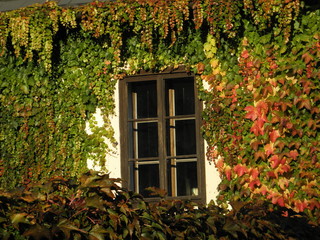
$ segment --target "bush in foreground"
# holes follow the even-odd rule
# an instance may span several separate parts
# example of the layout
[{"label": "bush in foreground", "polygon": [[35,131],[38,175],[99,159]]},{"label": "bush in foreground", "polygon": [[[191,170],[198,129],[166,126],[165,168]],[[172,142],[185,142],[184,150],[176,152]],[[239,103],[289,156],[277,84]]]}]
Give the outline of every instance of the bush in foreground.
[{"label": "bush in foreground", "polygon": [[111,179],[106,175],[91,172],[82,176],[78,181],[59,178],[52,179],[45,184],[30,186],[26,188],[9,192],[5,191],[0,191],[0,239],[33,239],[37,240],[48,239],[88,239],[92,240],[113,239],[216,239],[224,240],[235,239],[316,239],[320,234],[319,226],[311,225],[305,216],[284,208],[270,212],[268,203],[264,202],[251,203],[233,202],[231,211],[212,204],[206,207],[190,202],[185,202],[178,200],[161,200],[153,205],[144,201],[141,195],[128,191],[118,186],[120,179]]}]

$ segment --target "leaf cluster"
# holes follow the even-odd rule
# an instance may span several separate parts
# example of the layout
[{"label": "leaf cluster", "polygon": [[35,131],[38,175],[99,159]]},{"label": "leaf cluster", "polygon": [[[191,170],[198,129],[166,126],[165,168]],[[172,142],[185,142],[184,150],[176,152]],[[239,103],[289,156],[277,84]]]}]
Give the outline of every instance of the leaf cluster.
[{"label": "leaf cluster", "polygon": [[215,55],[208,55],[205,66],[210,65],[211,69],[200,77],[209,84],[209,89],[203,91],[206,102],[204,130],[206,139],[210,145],[208,155],[215,163],[223,178],[220,188],[220,200],[255,199],[262,198],[282,207],[291,208],[298,212],[304,211],[310,215],[314,215],[314,220],[318,221],[320,203],[319,186],[320,167],[319,162],[320,153],[319,144],[320,139],[319,130],[319,111],[320,107],[319,94],[319,28],[315,22],[320,21],[318,10],[307,14],[295,22],[291,41],[287,42],[285,36],[280,36],[273,33],[259,33],[254,25],[249,22],[245,23],[244,37],[236,49],[225,42],[224,49],[219,49]]},{"label": "leaf cluster", "polygon": [[[240,202],[232,202],[232,210],[223,209],[212,203],[207,207],[197,205],[191,202],[184,202],[177,200],[167,200],[163,199],[156,203],[151,204],[144,201],[140,195],[128,191],[119,187],[119,179],[111,179],[106,175],[102,175],[96,172],[89,172],[81,176],[78,180],[56,177],[42,184],[33,184],[27,189],[17,189],[13,191],[0,191],[0,235],[2,239],[109,239],[240,239],[301,239],[308,239],[319,235],[320,227],[308,225],[306,216],[288,212],[288,208],[278,212],[270,212],[266,203],[249,204]],[[293,231],[292,225],[296,226]],[[283,216],[284,212],[288,216]]]}]

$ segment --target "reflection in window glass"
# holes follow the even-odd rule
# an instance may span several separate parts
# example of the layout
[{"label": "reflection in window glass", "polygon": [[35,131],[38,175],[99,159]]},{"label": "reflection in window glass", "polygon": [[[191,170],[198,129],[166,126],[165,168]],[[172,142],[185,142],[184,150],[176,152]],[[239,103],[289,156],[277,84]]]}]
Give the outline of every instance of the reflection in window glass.
[{"label": "reflection in window glass", "polygon": [[168,156],[188,155],[192,154],[196,154],[196,145],[195,120],[193,119],[181,120],[177,120],[171,119],[166,121],[166,136],[167,152]]},{"label": "reflection in window glass", "polygon": [[129,118],[133,119],[140,118],[145,118],[156,117],[157,115],[157,98],[156,85],[156,81],[149,81],[145,82],[140,82],[130,83],[128,87],[129,93]]},{"label": "reflection in window glass", "polygon": [[177,195],[180,196],[193,196],[198,195],[197,171],[197,163],[195,162],[178,162],[176,167],[177,175]]},{"label": "reflection in window glass", "polygon": [[137,156],[138,158],[151,157],[157,157],[158,155],[158,134],[157,123],[155,122],[150,122],[146,123],[139,123],[137,124],[138,128],[136,130],[138,134],[137,138],[138,138],[137,144],[138,152]]},{"label": "reflection in window glass", "polygon": [[158,188],[160,187],[159,180],[159,165],[157,164],[140,164],[139,167],[139,193],[143,195],[145,197],[153,197],[151,196],[150,196],[150,192],[146,190],[145,189],[149,187],[154,187]]},{"label": "reflection in window glass", "polygon": [[196,146],[195,125],[195,120],[191,119],[192,120],[176,120],[175,122],[176,148],[176,155],[181,155],[196,154]]},{"label": "reflection in window glass", "polygon": [[182,79],[166,80],[166,115],[169,116],[185,115],[194,114],[195,112],[194,86],[194,78],[180,78]]}]

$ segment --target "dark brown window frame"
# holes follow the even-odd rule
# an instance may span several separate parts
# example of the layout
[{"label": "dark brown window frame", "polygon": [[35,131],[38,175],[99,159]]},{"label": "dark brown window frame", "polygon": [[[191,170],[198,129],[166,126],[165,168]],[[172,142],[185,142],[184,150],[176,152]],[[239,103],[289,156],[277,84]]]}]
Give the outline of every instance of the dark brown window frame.
[{"label": "dark brown window frame", "polygon": [[[119,84],[120,108],[120,139],[121,161],[121,174],[124,181],[123,186],[127,188],[130,186],[129,165],[129,148],[128,117],[128,107],[129,103],[128,94],[128,83],[148,81],[155,80],[157,83],[157,95],[158,102],[164,103],[165,88],[164,86],[165,79],[173,79],[190,77],[194,78],[195,115],[196,129],[197,169],[198,195],[194,196],[179,196],[177,197],[167,196],[166,199],[175,199],[190,200],[198,202],[205,203],[206,199],[205,165],[204,142],[200,129],[201,123],[201,115],[203,104],[198,97],[198,93],[194,74],[186,73],[181,67],[180,69],[173,71],[157,73],[147,73],[130,76],[128,76],[121,80]],[[161,106],[158,105],[158,115],[161,119],[159,122],[158,132],[160,133],[158,137],[159,141],[159,149],[165,149],[166,144],[165,141],[166,132],[165,121],[165,104],[161,104]],[[168,181],[167,178],[167,168],[165,159],[169,159],[165,155],[164,157],[165,151],[159,151],[159,157],[160,161],[159,165],[160,169],[160,188],[167,190]],[[147,200],[154,201],[160,200],[158,198],[146,198]],[[161,88],[161,92],[158,91]]]}]

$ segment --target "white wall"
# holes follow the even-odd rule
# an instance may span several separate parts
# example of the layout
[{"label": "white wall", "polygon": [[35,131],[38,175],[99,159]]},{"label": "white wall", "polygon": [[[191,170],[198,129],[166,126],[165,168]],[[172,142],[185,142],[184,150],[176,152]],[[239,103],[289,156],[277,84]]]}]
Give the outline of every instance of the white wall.
[{"label": "white wall", "polygon": [[[206,158],[205,163],[206,187],[206,195],[207,197],[206,202],[208,203],[212,200],[216,200],[218,193],[217,189],[218,185],[221,181],[217,170],[212,162],[209,162]],[[111,149],[114,151],[107,156],[106,167],[110,174],[110,177],[117,178],[121,177],[121,170],[120,149],[120,145],[118,144],[115,148]],[[120,143],[119,114],[119,89],[117,83],[115,91],[115,115],[110,119],[113,127],[115,131],[115,138],[117,142]],[[103,119],[101,113],[98,108],[94,115],[98,125],[101,126],[103,125]],[[94,166],[92,161],[88,160],[88,165],[89,169],[100,170],[95,166]],[[87,132],[90,133],[90,129],[87,124]],[[205,143],[205,148],[207,146]],[[107,145],[111,146],[112,144]]]}]

